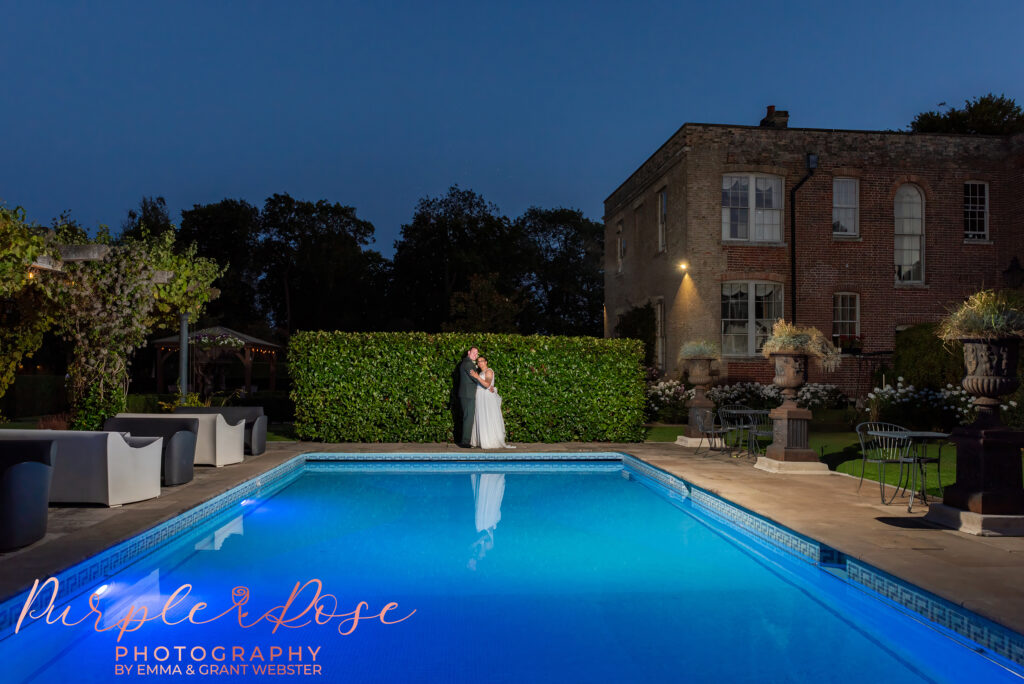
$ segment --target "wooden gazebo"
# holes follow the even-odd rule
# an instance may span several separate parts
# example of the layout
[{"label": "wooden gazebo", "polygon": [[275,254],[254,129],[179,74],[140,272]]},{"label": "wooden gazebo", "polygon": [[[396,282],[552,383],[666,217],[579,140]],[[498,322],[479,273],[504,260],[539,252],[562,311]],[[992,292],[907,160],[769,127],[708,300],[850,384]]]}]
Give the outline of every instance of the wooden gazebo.
[{"label": "wooden gazebo", "polygon": [[[216,326],[189,333],[189,348],[194,349],[200,340],[215,337],[230,337],[240,339],[243,343],[242,348],[229,350],[244,364],[244,387],[246,394],[250,394],[252,385],[252,363],[257,356],[269,356],[269,390],[274,392],[276,385],[276,365],[278,352],[282,349],[279,345],[221,326]],[[170,336],[151,341],[151,345],[157,349],[156,377],[158,389],[164,388],[164,377],[163,366],[166,360],[180,350],[180,336]]]}]

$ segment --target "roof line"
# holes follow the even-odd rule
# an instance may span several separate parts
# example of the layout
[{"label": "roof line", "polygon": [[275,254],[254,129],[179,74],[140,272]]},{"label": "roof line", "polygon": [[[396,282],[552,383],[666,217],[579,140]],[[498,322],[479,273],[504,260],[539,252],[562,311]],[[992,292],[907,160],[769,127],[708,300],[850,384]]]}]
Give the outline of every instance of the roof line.
[{"label": "roof line", "polygon": [[635,175],[667,145],[688,126],[693,126],[758,130],[779,132],[792,131],[802,131],[832,133],[850,133],[896,135],[960,137],[1000,139],[1008,139],[1017,134],[985,134],[920,132],[893,130],[847,129],[796,127],[778,128],[756,125],[726,124],[717,123],[687,122],[681,126],[661,145],[650,155],[618,186],[604,199],[605,204],[614,195],[632,180]]}]

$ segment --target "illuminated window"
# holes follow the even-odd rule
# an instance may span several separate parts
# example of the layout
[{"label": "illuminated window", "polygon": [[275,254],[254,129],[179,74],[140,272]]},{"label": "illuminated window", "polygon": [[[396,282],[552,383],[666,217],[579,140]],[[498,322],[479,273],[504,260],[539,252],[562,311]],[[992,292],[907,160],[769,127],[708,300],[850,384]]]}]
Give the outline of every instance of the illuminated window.
[{"label": "illuminated window", "polygon": [[897,282],[924,282],[923,248],[924,224],[923,196],[916,186],[908,184],[900,187],[896,194],[894,202],[895,235],[894,248],[895,274]]},{"label": "illuminated window", "polygon": [[721,312],[722,350],[724,355],[743,356],[752,356],[759,352],[770,334],[774,322],[783,315],[783,288],[781,284],[750,281],[724,282],[721,288]]}]

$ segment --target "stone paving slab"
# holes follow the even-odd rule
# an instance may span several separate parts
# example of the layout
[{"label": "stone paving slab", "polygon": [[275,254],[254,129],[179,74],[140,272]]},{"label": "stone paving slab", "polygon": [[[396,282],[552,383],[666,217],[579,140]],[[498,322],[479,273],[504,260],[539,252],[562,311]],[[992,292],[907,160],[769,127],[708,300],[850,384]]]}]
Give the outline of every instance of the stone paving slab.
[{"label": "stone paving slab", "polygon": [[[520,444],[511,454],[530,452],[625,452],[761,515],[1024,634],[1024,539],[977,537],[933,526],[922,519],[928,507],[916,504],[913,514],[906,511],[906,498],[898,497],[893,505],[881,505],[876,483],[866,482],[858,494],[857,479],[839,474],[809,476],[774,474],[754,469],[752,460],[724,455],[695,455],[693,450],[670,443],[619,444],[597,443],[564,443],[556,444]],[[335,444],[271,442],[266,453],[224,468],[198,467],[193,483],[161,490],[160,498],[116,508],[51,506],[48,533],[43,540],[18,551],[0,555],[0,601],[29,587],[35,578],[43,579],[183,512],[299,454],[318,452],[381,453],[414,452],[429,453],[466,452],[451,444]]]}]

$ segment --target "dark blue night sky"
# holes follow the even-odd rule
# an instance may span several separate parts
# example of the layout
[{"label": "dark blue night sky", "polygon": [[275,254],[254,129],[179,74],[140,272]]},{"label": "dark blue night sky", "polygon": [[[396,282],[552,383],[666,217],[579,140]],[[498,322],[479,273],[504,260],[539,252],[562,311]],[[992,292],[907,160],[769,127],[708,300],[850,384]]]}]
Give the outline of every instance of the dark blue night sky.
[{"label": "dark blue night sky", "polygon": [[900,130],[920,111],[994,91],[1024,102],[1023,2],[931,2],[523,2],[173,2],[10,2],[0,4],[4,28],[0,51],[5,95],[0,115],[4,154],[0,167],[0,199],[45,224],[66,208],[83,224],[117,226],[142,195],[164,195],[176,223],[182,208],[236,196],[257,204],[274,192],[353,205],[377,227],[377,248],[389,255],[401,224],[409,220],[420,196],[442,194],[451,183],[473,188],[513,217],[531,205],[576,207],[600,221],[603,199],[685,121],[756,124],[769,103],[791,112],[790,126]]}]

